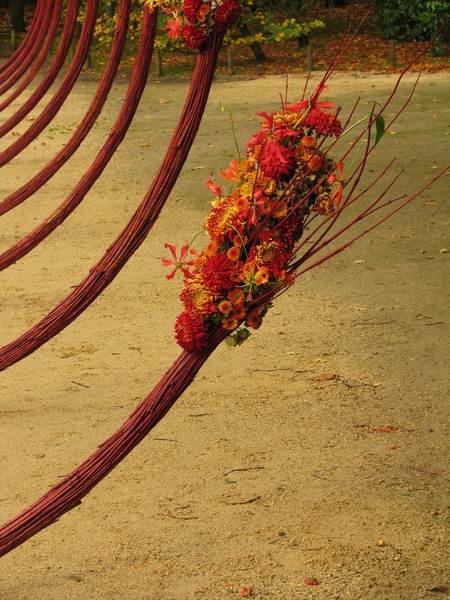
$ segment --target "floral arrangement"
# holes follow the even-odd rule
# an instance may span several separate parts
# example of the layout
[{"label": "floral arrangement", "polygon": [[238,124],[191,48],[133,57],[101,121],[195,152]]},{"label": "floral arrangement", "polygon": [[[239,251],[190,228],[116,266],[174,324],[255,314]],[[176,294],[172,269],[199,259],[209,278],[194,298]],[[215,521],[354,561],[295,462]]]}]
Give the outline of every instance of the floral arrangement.
[{"label": "floral arrangement", "polygon": [[[301,100],[291,104],[284,100],[279,111],[257,113],[262,119],[260,130],[246,144],[245,158],[233,160],[221,176],[235,187],[228,194],[210,179],[206,183],[215,196],[203,228],[210,241],[200,254],[185,243],[178,258],[174,245],[165,244],[174,259],[162,258],[163,265],[174,267],[168,278],[181,270],[184,279],[180,297],[184,309],[175,322],[175,336],[179,345],[188,353],[201,354],[219,331],[229,333],[226,342],[233,347],[249,338],[250,330],[259,328],[274,298],[284,292],[300,275],[324,262],[382,223],[430,186],[444,171],[438,174],[413,196],[385,199],[386,194],[399,175],[395,176],[382,192],[360,209],[356,217],[339,227],[337,221],[344,210],[363,197],[389,170],[390,164],[362,191],[357,191],[370,154],[385,132],[405,109],[415,90],[386,126],[383,115],[395,94],[402,75],[384,104],[349,127],[355,106],[344,125],[339,117],[339,109],[331,102],[320,99],[330,75],[353,39],[354,35],[339,50],[322,80],[309,97],[305,91]],[[183,0],[185,25],[169,23],[171,30],[189,31],[190,39],[203,35],[200,47],[213,27],[221,28],[227,18],[228,25],[239,15],[237,0]],[[324,252],[328,245],[365,218],[396,203],[382,218],[344,243]],[[329,155],[338,140],[365,121],[365,126],[356,134],[338,161]],[[146,0],[155,6],[164,4],[163,0]],[[174,19],[182,19],[176,12],[173,3]]]},{"label": "floral arrangement", "polygon": [[168,22],[166,28],[169,32],[169,38],[174,39],[181,37],[188,48],[201,50],[213,29],[219,33],[224,33],[228,27],[236,21],[240,14],[241,9],[240,4],[237,0],[177,0],[173,1],[161,0],[146,0],[145,4],[152,10],[159,7],[172,17]]},{"label": "floral arrangement", "polygon": [[226,196],[221,187],[209,179],[207,185],[215,195],[210,214],[206,218],[204,228],[210,240],[204,251],[199,253],[191,249],[191,260],[188,259],[188,243],[184,246],[178,260],[174,246],[167,244],[175,260],[163,259],[163,265],[175,267],[168,278],[173,278],[178,269],[184,274],[184,286],[180,295],[184,308],[175,325],[176,338],[179,345],[187,351],[200,352],[206,344],[210,327],[219,324],[231,333],[227,340],[230,345],[241,344],[251,334],[247,328],[258,329],[270,305],[270,300],[280,289],[293,284],[294,278],[290,266],[298,250],[297,245],[302,235],[307,217],[314,214],[330,217],[339,209],[344,183],[343,165],[329,157],[326,148],[327,138],[338,138],[342,133],[342,127],[335,104],[317,100],[325,85],[314,93],[313,98],[283,106],[281,110],[270,114],[256,113],[263,118],[261,129],[247,142],[245,159],[232,161],[229,168],[220,174],[236,187]]}]

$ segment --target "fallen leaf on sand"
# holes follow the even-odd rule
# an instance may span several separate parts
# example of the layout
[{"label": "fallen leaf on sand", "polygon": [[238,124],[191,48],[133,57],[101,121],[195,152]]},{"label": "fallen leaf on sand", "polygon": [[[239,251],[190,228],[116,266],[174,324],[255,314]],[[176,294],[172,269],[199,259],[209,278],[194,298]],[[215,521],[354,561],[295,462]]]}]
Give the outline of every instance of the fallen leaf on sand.
[{"label": "fallen leaf on sand", "polygon": [[143,147],[149,147],[149,143],[141,143],[140,146]]},{"label": "fallen leaf on sand", "polygon": [[326,374],[319,375],[313,378],[312,377],[312,381],[327,381],[339,378],[339,375],[334,373],[324,373]]},{"label": "fallen leaf on sand", "polygon": [[162,99],[157,103],[161,104],[165,104],[170,102],[171,101],[164,99]]}]

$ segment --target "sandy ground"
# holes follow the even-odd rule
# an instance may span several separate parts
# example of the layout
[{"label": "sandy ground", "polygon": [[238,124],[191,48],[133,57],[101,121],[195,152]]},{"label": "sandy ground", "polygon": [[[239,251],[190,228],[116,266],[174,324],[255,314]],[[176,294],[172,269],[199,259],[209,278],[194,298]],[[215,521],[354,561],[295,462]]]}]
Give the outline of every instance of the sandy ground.
[{"label": "sandy ground", "polygon": [[[255,599],[413,599],[442,597],[450,585],[448,347],[449,319],[449,174],[386,224],[325,265],[306,274],[269,312],[262,328],[240,348],[220,347],[173,409],[134,452],[74,510],[1,560],[0,595],[1,600],[81,599],[172,600],[238,598],[244,586],[252,588]],[[286,85],[283,76],[248,81],[216,80],[202,126],[179,182],[151,235],[113,283],[79,319],[36,352],[0,375],[0,519],[5,522],[31,503],[90,454],[120,424],[169,367],[179,351],[173,337],[173,323],[179,311],[179,281],[168,282],[159,261],[165,241],[180,245],[200,231],[211,197],[203,181],[222,170],[235,155],[229,113],[220,111],[220,103],[232,107],[234,123],[241,148],[258,125],[254,112],[275,110]],[[187,82],[151,79],[126,140],[80,207],[58,230],[26,257],[0,274],[0,346],[29,328],[77,284],[117,236],[145,193],[169,140],[187,89]],[[395,155],[405,172],[395,194],[414,192],[450,160],[450,75],[423,75],[410,106],[384,137],[366,175],[370,178]],[[119,79],[93,131],[71,161],[35,196],[0,219],[0,251],[7,249],[54,210],[88,168],[114,122],[126,89],[126,79]],[[1,171],[2,198],[32,177],[61,147],[84,114],[98,83],[84,75],[50,128]],[[347,111],[356,97],[361,96],[359,115],[365,114],[373,101],[382,102],[394,85],[395,76],[346,74],[333,77],[328,95]],[[389,115],[406,99],[414,79],[408,76]],[[290,98],[297,99],[306,79],[294,76],[290,82]],[[25,94],[0,116],[2,122],[24,101]],[[2,139],[1,150],[17,139],[11,132]],[[32,122],[26,120],[13,131],[22,133]],[[317,578],[318,586],[306,586],[305,578]],[[44,101],[30,115],[38,116]]]}]

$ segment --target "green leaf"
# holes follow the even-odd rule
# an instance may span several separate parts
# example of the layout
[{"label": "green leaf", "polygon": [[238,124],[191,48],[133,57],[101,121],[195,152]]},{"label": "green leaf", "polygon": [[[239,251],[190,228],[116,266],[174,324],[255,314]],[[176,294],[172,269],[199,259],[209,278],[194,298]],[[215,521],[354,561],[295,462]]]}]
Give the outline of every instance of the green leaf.
[{"label": "green leaf", "polygon": [[376,134],[375,143],[374,145],[376,146],[385,132],[385,120],[383,116],[382,115],[378,115],[375,122],[376,128]]}]

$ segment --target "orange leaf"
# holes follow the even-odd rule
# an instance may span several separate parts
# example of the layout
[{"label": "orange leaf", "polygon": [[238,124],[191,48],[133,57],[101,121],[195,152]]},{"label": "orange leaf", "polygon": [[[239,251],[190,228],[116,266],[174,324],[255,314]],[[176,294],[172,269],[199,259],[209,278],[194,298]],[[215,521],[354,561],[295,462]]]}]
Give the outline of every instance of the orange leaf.
[{"label": "orange leaf", "polygon": [[327,381],[331,380],[336,379],[340,376],[334,373],[327,373],[325,374],[319,375],[313,378],[312,377],[312,381]]}]

